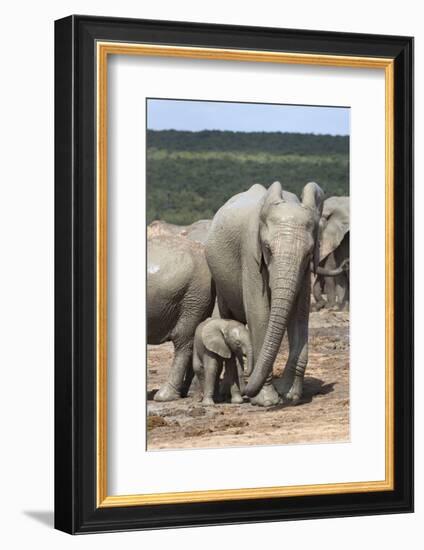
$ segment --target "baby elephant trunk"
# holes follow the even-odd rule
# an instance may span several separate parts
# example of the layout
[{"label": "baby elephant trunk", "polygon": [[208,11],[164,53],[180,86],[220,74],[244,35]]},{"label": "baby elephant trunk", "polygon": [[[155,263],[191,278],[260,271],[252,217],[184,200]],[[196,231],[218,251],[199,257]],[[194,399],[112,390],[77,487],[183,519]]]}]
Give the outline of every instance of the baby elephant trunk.
[{"label": "baby elephant trunk", "polygon": [[243,345],[243,353],[246,357],[246,365],[244,365],[244,373],[246,377],[249,377],[252,373],[254,364],[253,359],[253,350],[250,341]]}]

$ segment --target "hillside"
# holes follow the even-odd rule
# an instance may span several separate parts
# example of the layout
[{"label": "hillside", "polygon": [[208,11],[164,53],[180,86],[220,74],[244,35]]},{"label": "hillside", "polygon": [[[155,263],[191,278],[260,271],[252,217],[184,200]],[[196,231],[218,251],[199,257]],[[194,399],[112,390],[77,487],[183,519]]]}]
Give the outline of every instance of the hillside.
[{"label": "hillside", "polygon": [[285,189],[299,194],[307,181],[317,181],[328,196],[349,194],[349,138],[344,136],[316,135],[310,134],[213,131],[191,132],[170,130],[162,131],[147,130],[147,223],[157,218],[179,224],[189,224],[198,219],[211,218],[219,207],[234,194],[247,189],[255,182],[268,186],[275,180],[279,180]]}]

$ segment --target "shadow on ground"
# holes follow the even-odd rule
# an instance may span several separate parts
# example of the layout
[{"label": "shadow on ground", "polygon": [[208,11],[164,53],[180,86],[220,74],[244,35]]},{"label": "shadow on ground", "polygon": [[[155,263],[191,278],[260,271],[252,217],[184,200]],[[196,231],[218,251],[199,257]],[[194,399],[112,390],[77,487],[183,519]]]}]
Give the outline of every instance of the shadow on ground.
[{"label": "shadow on ground", "polygon": [[[334,387],[337,382],[326,383],[322,380],[314,377],[304,377],[304,392],[302,400],[298,404],[310,403],[315,395],[326,395],[334,391]],[[147,400],[152,402],[158,390],[157,388],[147,391]],[[279,393],[281,393],[279,385],[279,378],[273,380],[274,385]],[[285,403],[277,406],[279,408],[284,408],[292,405],[289,403]],[[245,399],[245,403],[248,403],[248,399]]]},{"label": "shadow on ground", "polygon": [[153,401],[155,395],[159,390],[160,389],[157,388],[147,391],[147,400],[149,401]]},{"label": "shadow on ground", "polygon": [[[336,382],[326,383],[322,380],[314,377],[305,377],[303,387],[303,396],[301,400],[295,406],[301,405],[307,403],[311,403],[315,396],[320,395],[326,395],[334,391],[334,386],[338,383]],[[282,409],[287,407],[294,406],[289,402],[285,402],[273,408],[274,409]],[[279,383],[279,379],[275,379],[273,383],[275,387],[280,394],[282,393]]]},{"label": "shadow on ground", "polygon": [[54,511],[40,511],[36,510],[32,511],[26,510],[22,513],[31,518],[48,527],[53,528],[54,526]]}]

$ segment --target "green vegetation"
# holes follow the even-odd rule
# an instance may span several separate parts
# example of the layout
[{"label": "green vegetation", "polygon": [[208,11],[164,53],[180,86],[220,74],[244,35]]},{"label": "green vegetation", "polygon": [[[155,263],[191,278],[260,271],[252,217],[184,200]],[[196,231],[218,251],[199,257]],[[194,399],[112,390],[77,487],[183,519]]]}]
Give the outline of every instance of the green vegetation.
[{"label": "green vegetation", "polygon": [[328,196],[349,194],[349,138],[344,136],[316,135],[310,134],[213,131],[191,132],[170,130],[162,131],[147,130],[147,222],[158,219],[178,224],[188,224],[199,219],[210,218],[234,194],[246,190],[254,183],[261,183],[267,187],[275,180],[279,180],[284,188],[299,195],[305,183],[312,181],[318,182]]}]

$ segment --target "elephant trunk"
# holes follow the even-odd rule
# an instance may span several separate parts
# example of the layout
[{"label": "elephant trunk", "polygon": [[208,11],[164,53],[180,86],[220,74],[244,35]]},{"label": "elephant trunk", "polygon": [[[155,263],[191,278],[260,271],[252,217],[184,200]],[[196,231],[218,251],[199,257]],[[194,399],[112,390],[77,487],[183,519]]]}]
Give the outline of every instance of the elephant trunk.
[{"label": "elephant trunk", "polygon": [[247,361],[247,365],[245,367],[244,372],[245,376],[249,377],[252,373],[254,364],[253,363],[253,351],[252,346],[250,342],[249,342],[245,344],[243,352],[245,353]]},{"label": "elephant trunk", "polygon": [[248,397],[253,397],[260,391],[271,372],[283,338],[291,311],[298,291],[300,276],[300,272],[303,261],[303,257],[298,250],[296,254],[285,254],[279,261],[277,276],[273,282],[271,288],[271,299],[269,320],[263,344],[258,357],[251,377],[246,388],[245,393]]},{"label": "elephant trunk", "polygon": [[330,277],[334,277],[340,275],[348,270],[349,266],[349,262],[346,258],[337,268],[333,269],[327,269],[323,267],[319,266],[318,266],[316,270],[316,274],[319,275]]}]

